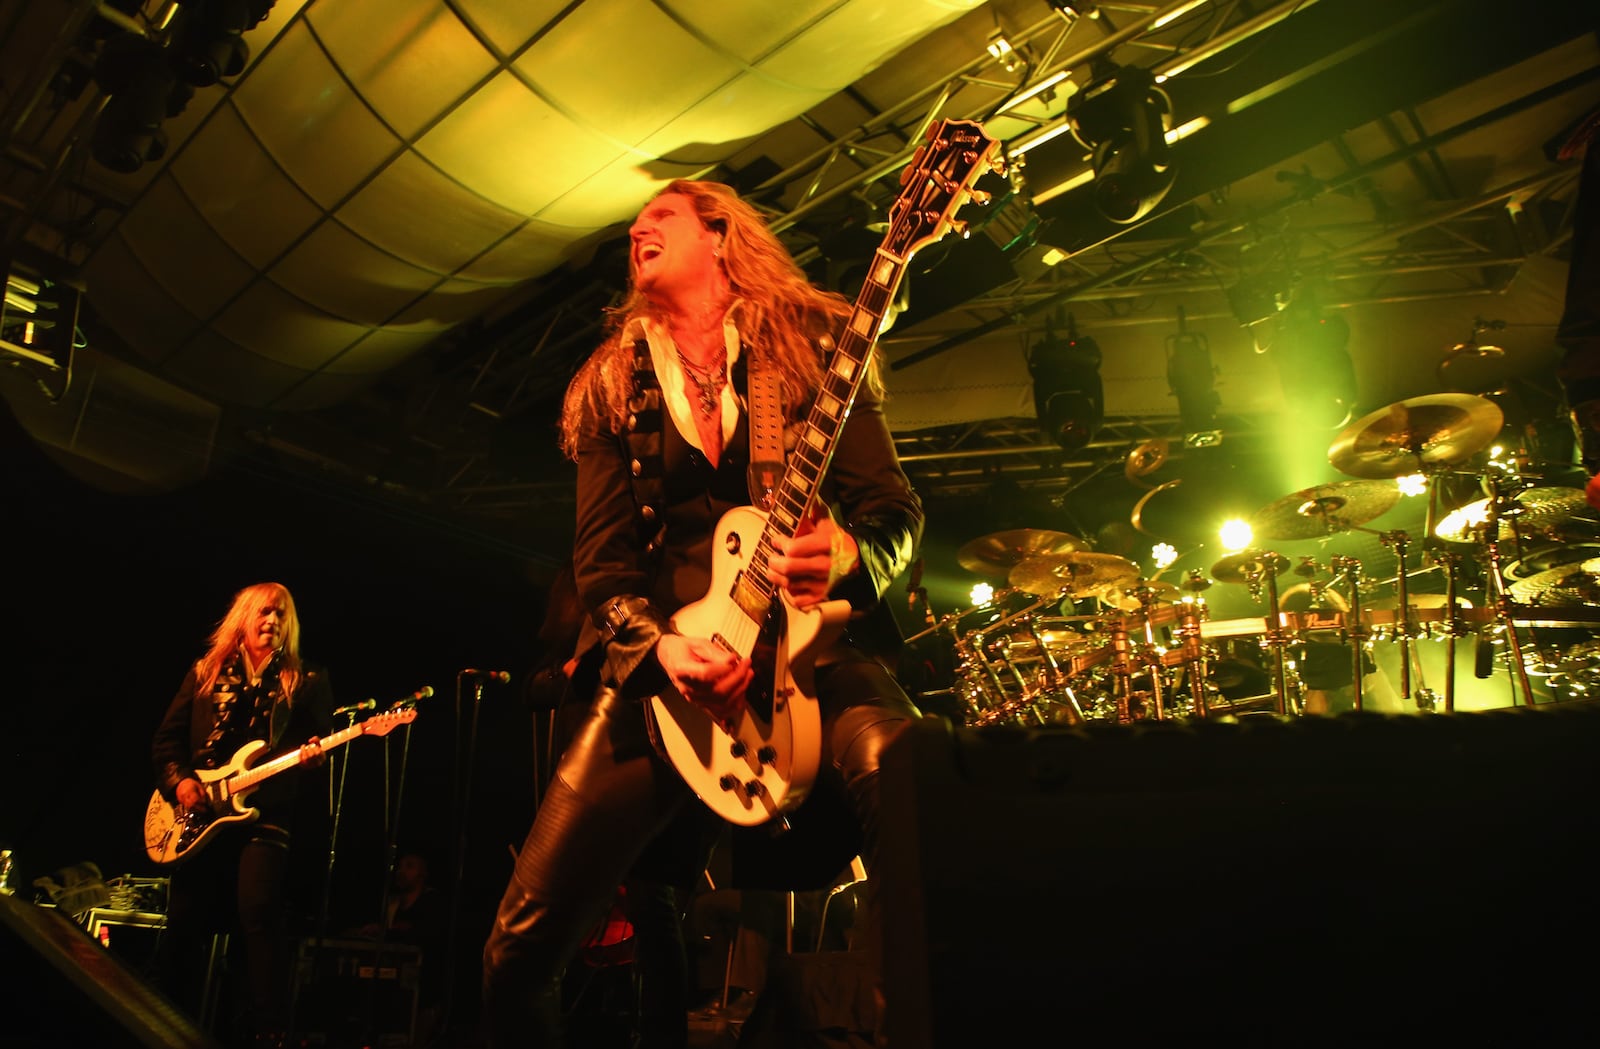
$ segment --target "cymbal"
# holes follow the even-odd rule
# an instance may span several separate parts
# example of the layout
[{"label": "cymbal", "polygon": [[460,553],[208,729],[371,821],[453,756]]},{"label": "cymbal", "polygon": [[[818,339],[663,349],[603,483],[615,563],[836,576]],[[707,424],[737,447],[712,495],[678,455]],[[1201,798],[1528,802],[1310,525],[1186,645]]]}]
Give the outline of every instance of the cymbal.
[{"label": "cymbal", "polygon": [[1251,575],[1259,574],[1263,575],[1270,570],[1273,576],[1281,575],[1289,566],[1288,559],[1276,553],[1252,549],[1225,556],[1211,567],[1211,576],[1220,582],[1239,583],[1248,582]]},{"label": "cymbal", "polygon": [[1581,564],[1560,566],[1511,583],[1508,588],[1513,599],[1524,604],[1547,606],[1556,605],[1600,605],[1600,574],[1595,569],[1600,568],[1600,563],[1586,561]]},{"label": "cymbal", "polygon": [[1076,597],[1094,596],[1109,587],[1137,580],[1139,574],[1137,566],[1125,558],[1116,555],[1079,551],[1034,555],[1018,563],[1009,574],[1008,580],[1011,585],[1028,593],[1041,596],[1065,591]]},{"label": "cymbal", "polygon": [[1505,425],[1500,407],[1486,398],[1470,394],[1444,393],[1415,397],[1388,405],[1346,426],[1329,449],[1329,462],[1340,472],[1356,478],[1385,479],[1426,471],[1426,467],[1456,465],[1489,446]]},{"label": "cymbal", "polygon": [[[1513,498],[1514,512],[1503,514],[1497,524],[1498,540],[1512,539],[1518,530],[1527,535],[1538,533],[1566,521],[1587,508],[1584,490],[1567,487],[1535,487],[1517,493]],[[1435,527],[1435,535],[1450,542],[1478,542],[1487,522],[1491,500],[1486,498],[1462,505],[1444,516]]]},{"label": "cymbal", "polygon": [[1062,532],[1032,529],[1016,529],[983,536],[966,543],[957,552],[958,563],[967,570],[980,575],[1003,576],[1028,557],[1038,554],[1059,554],[1083,549],[1084,541],[1079,537]]},{"label": "cymbal", "polygon": [[1163,581],[1138,579],[1128,583],[1109,586],[1100,595],[1101,601],[1120,610],[1129,612],[1138,611],[1147,604],[1165,604],[1177,601],[1181,592],[1177,585]]},{"label": "cymbal", "polygon": [[1248,519],[1255,536],[1275,540],[1317,538],[1350,529],[1382,515],[1399,501],[1400,491],[1393,481],[1353,480],[1325,483],[1301,490],[1279,499],[1258,511]]}]

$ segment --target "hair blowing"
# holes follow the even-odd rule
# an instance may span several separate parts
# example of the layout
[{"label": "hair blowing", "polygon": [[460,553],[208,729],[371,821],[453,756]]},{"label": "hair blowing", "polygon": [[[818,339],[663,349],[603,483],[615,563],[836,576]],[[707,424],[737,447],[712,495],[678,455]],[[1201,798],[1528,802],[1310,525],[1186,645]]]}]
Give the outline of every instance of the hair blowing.
[{"label": "hair blowing", "polygon": [[[751,356],[778,370],[786,406],[806,405],[821,382],[825,360],[816,341],[825,335],[837,336],[851,311],[849,299],[814,286],[770,229],[760,213],[727,185],[708,181],[675,180],[656,195],[677,194],[690,200],[702,225],[723,235],[719,258],[739,306],[736,318],[742,342]],[[631,280],[627,296],[608,312],[606,339],[572,379],[563,404],[560,432],[561,448],[575,459],[581,433],[601,426],[613,433],[621,430],[633,391],[634,347],[622,343],[621,334],[633,319],[655,315],[654,307]],[[864,384],[875,398],[883,395],[881,372],[875,351],[870,357]]]},{"label": "hair blowing", "polygon": [[198,694],[204,694],[213,686],[224,664],[243,647],[244,638],[262,607],[275,601],[281,603],[282,654],[278,675],[284,694],[291,703],[302,676],[302,666],[299,653],[300,625],[292,595],[283,584],[263,581],[246,587],[236,593],[231,605],[208,639],[208,648],[197,664]]}]

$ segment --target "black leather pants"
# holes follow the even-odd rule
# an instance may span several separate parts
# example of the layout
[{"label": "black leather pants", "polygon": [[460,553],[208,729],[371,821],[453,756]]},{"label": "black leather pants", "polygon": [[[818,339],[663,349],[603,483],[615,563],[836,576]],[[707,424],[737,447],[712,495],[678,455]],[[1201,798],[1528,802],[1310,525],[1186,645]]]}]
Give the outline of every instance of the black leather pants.
[{"label": "black leather pants", "polygon": [[[678,870],[650,875],[669,884],[690,885],[705,865],[720,825],[650,743],[642,704],[603,690],[563,757],[516,862],[484,950],[484,1027],[490,1049],[560,1046],[560,982],[569,962],[612,904],[617,886],[629,876],[648,845],[657,854],[664,843],[679,858]],[[841,776],[864,832],[864,859],[871,870],[876,846],[878,761],[884,744],[918,712],[881,665],[867,661],[839,663],[817,670],[817,690],[822,703],[825,773]],[[673,1044],[673,1035],[657,1032],[658,1044]],[[675,1014],[686,1019],[687,1001]]]}]

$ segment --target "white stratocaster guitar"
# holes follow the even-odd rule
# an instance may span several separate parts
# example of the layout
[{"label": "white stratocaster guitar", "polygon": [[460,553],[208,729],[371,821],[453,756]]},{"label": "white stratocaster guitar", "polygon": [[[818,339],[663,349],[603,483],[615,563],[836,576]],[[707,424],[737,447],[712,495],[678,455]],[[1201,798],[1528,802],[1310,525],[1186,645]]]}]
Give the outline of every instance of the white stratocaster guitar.
[{"label": "white stratocaster guitar", "polygon": [[[144,818],[144,838],[147,855],[158,864],[176,864],[191,856],[215,837],[218,831],[229,824],[255,821],[260,809],[245,806],[244,799],[270,777],[304,763],[308,755],[306,746],[286,753],[259,766],[251,765],[269,745],[259,739],[240,748],[224,768],[195,772],[206,796],[206,806],[187,810],[169,803],[159,790],[153,792]],[[414,721],[418,712],[412,707],[402,707],[371,717],[321,739],[318,748],[324,753],[362,735],[383,736],[399,725]]]},{"label": "white stratocaster guitar", "polygon": [[815,779],[822,751],[820,715],[813,686],[812,661],[840,632],[850,612],[848,602],[835,600],[802,612],[766,578],[775,537],[793,538],[807,516],[862,380],[884,316],[914,251],[966,226],[952,217],[968,200],[986,203],[990,196],[971,187],[984,172],[997,169],[997,144],[974,122],[946,121],[934,125],[901,177],[902,191],[890,209],[890,224],[793,452],[766,508],[739,507],[722,516],[715,532],[712,582],[705,597],[677,611],[671,621],[680,634],[714,640],[740,657],[754,659],[756,674],[737,722],[725,724],[671,689],[650,699],[661,743],[675,769],[702,800],[727,821],[748,826],[761,824],[792,810],[805,798]]}]

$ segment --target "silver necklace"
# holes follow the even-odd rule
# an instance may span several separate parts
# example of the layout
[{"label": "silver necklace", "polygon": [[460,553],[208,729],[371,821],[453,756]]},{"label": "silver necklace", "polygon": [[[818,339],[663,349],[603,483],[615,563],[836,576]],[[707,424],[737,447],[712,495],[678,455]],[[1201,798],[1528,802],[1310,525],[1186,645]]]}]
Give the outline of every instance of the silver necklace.
[{"label": "silver necklace", "polygon": [[684,372],[696,389],[698,406],[701,413],[708,417],[714,414],[720,403],[720,395],[726,383],[726,350],[721,351],[709,366],[701,367],[691,363],[680,348],[678,356]]}]

